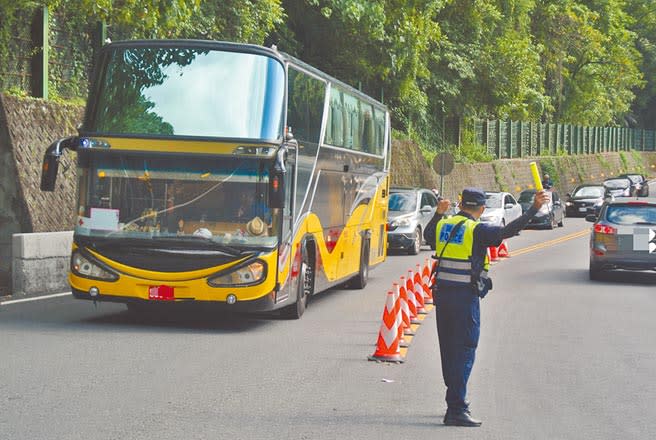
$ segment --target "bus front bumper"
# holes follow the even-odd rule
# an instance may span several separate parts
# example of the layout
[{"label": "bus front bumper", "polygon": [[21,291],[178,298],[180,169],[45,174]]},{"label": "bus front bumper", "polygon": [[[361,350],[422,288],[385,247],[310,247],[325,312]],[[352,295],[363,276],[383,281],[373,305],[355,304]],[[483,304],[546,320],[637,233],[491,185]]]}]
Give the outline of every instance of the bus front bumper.
[{"label": "bus front bumper", "polygon": [[233,304],[229,304],[225,301],[213,301],[197,300],[193,298],[176,299],[167,301],[143,299],[129,296],[111,295],[98,294],[93,296],[87,291],[82,291],[72,287],[72,294],[77,299],[93,301],[132,304],[168,306],[178,306],[189,305],[215,308],[228,311],[241,312],[266,312],[275,310],[280,308],[282,304],[275,302],[275,292],[273,291],[266,295],[257,299],[240,301],[238,300]]}]

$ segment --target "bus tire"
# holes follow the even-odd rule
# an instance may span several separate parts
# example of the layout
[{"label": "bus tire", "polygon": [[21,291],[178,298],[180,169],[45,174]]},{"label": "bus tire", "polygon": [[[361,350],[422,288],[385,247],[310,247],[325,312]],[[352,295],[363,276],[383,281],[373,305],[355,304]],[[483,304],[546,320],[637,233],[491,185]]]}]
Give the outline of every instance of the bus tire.
[{"label": "bus tire", "polygon": [[300,319],[306,310],[309,297],[312,293],[313,279],[313,272],[310,266],[306,251],[303,251],[297,284],[297,293],[295,303],[282,309],[282,316],[288,319]]},{"label": "bus tire", "polygon": [[352,279],[350,284],[352,288],[359,289],[364,289],[366,286],[368,281],[369,265],[369,241],[365,240],[363,243],[360,260],[360,265],[358,274]]}]

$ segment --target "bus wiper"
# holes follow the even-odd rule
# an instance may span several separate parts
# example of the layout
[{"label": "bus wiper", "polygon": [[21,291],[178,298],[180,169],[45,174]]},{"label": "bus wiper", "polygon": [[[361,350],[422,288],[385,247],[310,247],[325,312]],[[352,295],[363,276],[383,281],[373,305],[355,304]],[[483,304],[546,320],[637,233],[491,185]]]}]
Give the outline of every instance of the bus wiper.
[{"label": "bus wiper", "polygon": [[643,221],[639,222],[637,222],[633,224],[640,225],[656,225],[656,223],[652,222]]},{"label": "bus wiper", "polygon": [[249,253],[250,251],[243,250],[221,244],[211,239],[197,236],[175,236],[165,237],[130,238],[110,239],[78,239],[79,244],[86,246],[90,245],[99,250],[106,248],[125,247],[132,247],[146,250],[157,246],[168,245],[173,250],[177,248],[186,247],[179,245],[193,243],[202,244],[205,249],[219,251],[234,257]]},{"label": "bus wiper", "polygon": [[199,236],[176,236],[174,237],[153,237],[152,240],[159,243],[176,244],[181,242],[202,243],[208,245],[213,249],[215,249],[237,256],[247,252],[230,246],[219,243],[213,239]]}]

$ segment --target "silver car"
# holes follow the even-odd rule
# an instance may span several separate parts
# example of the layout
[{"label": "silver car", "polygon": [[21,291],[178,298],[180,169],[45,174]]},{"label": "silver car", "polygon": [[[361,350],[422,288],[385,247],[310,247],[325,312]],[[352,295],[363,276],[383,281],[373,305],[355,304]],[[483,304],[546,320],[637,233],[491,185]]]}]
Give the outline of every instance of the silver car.
[{"label": "silver car", "polygon": [[589,275],[591,280],[600,279],[603,272],[610,269],[639,270],[656,270],[656,198],[620,198],[612,201],[608,201],[604,204],[598,217],[593,214],[586,215],[586,220],[594,222],[590,242],[590,252]]},{"label": "silver car", "polygon": [[522,207],[510,193],[504,192],[486,192],[486,202],[485,209],[480,219],[481,222],[496,226],[504,226],[522,215]]},{"label": "silver car", "polygon": [[437,198],[433,192],[427,189],[405,188],[391,188],[388,205],[388,249],[405,251],[412,255],[419,254],[423,240],[423,232],[426,226],[433,216],[437,206]]}]

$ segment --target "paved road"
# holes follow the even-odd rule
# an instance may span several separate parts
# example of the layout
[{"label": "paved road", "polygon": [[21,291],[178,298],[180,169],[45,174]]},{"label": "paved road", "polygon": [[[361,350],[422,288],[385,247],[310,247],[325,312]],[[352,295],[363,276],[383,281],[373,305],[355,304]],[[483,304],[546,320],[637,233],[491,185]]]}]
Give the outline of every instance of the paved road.
[{"label": "paved road", "polygon": [[0,438],[13,439],[465,439],[656,439],[656,380],[656,319],[656,274],[620,275],[602,283],[587,281],[587,235],[560,241],[590,227],[581,219],[566,219],[566,227],[552,231],[526,231],[509,242],[515,256],[492,267],[496,289],[483,301],[482,336],[469,390],[474,414],[485,421],[479,429],[442,427],[444,404],[434,314],[429,315],[410,348],[406,363],[399,365],[375,364],[364,359],[373,351],[385,294],[394,279],[430,254],[427,250],[417,257],[395,255],[373,272],[366,291],[334,290],[316,297],[301,321],[246,317],[210,316],[166,316],[139,322],[120,305],[75,302],[70,296],[41,301],[0,306]]}]

